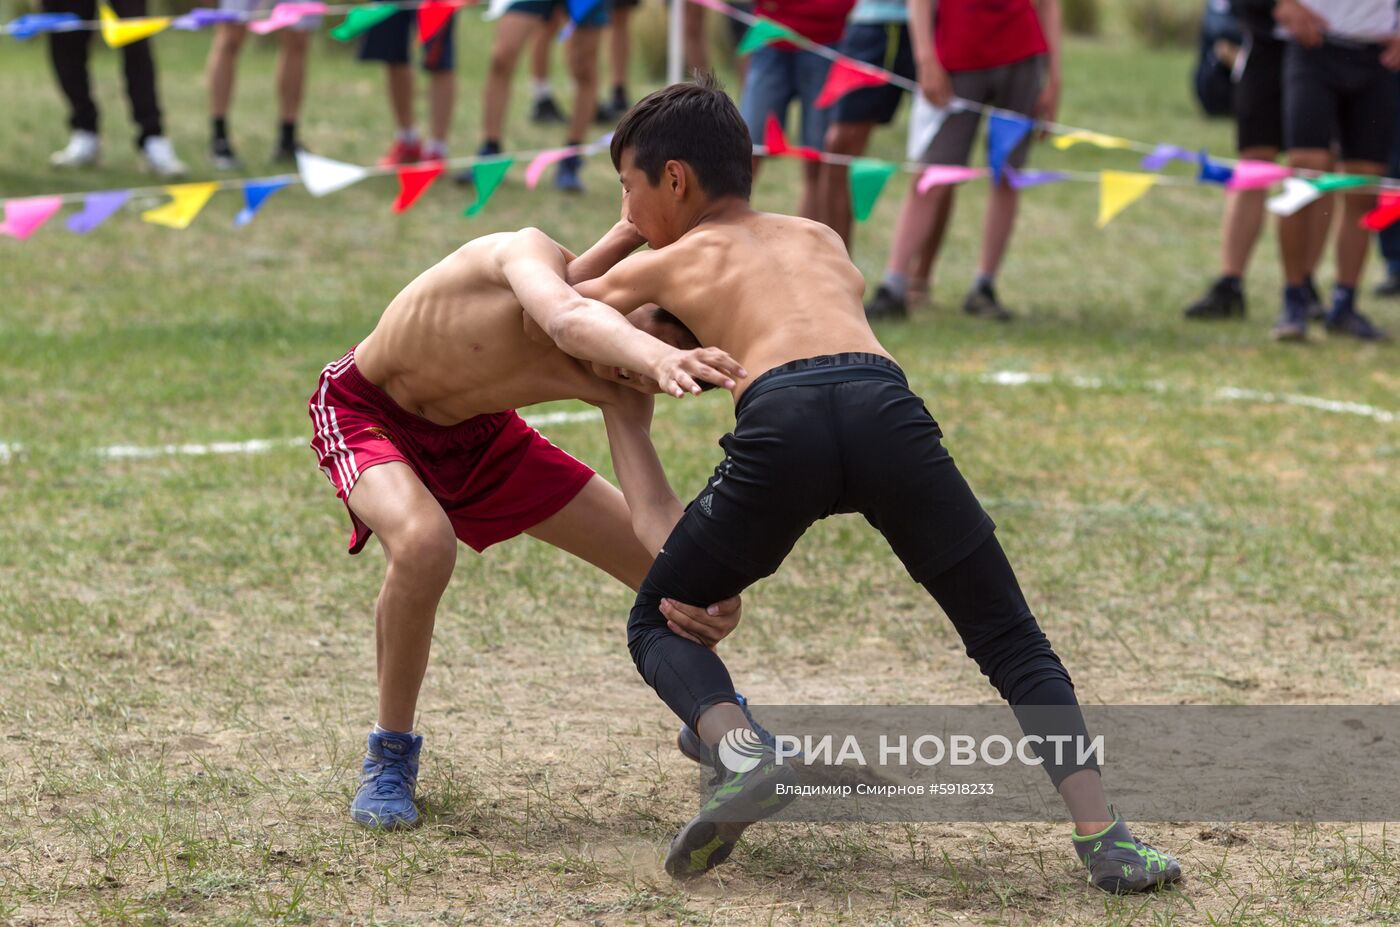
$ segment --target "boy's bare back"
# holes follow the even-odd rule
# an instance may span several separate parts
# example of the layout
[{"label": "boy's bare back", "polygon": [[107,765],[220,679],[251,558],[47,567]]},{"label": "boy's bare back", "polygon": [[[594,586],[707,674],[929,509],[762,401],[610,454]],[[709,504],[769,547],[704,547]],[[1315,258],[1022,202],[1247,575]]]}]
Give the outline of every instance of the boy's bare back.
[{"label": "boy's bare back", "polygon": [[804,219],[755,211],[744,204],[732,204],[666,247],[632,256],[599,279],[578,285],[579,292],[624,310],[652,301],[664,306],[694,332],[701,344],[721,346],[745,367],[750,376],[736,389],[736,398],[750,381],[769,369],[795,359],[847,352],[866,352],[889,356],[867,323],[862,302],[864,279],[849,259],[841,239],[825,225]]},{"label": "boy's bare back", "polygon": [[515,233],[500,233],[472,240],[417,277],[394,298],[371,334],[355,349],[356,362],[362,373],[406,409],[440,425],[454,424],[476,416],[561,399],[605,402],[616,396],[619,387],[595,376],[586,365],[560,351],[535,325],[532,329],[501,268],[500,250],[515,238]]}]

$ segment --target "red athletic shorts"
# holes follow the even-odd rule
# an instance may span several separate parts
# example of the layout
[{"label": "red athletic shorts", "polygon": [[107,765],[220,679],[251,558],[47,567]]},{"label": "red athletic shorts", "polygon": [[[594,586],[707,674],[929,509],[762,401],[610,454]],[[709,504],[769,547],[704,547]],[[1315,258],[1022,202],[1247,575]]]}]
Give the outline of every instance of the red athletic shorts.
[{"label": "red athletic shorts", "polygon": [[[349,510],[348,498],[360,476],[372,466],[398,460],[408,465],[443,507],[458,538],[478,552],[517,535],[555,514],[577,495],[595,471],[550,443],[512,411],[482,415],[451,426],[440,426],[404,409],[357,370],[353,350],[323,370],[317,389],[308,402],[313,428],[312,447],[324,472]],[[359,553],[372,532],[351,510],[353,529],[348,552]]]}]

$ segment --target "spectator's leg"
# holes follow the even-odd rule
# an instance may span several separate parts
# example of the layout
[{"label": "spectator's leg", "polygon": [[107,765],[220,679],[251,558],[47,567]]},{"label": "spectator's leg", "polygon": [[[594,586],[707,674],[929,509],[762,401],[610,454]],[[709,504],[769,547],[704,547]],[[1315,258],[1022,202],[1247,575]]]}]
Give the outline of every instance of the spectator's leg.
[{"label": "spectator's leg", "polygon": [[[1386,264],[1387,284],[1382,289],[1390,295],[1400,294],[1400,222],[1382,230],[1378,235],[1379,247]],[[1393,178],[1400,178],[1400,120],[1396,120],[1394,134],[1386,176]],[[1400,74],[1394,78],[1397,94],[1400,94]]]},{"label": "spectator's leg", "polygon": [[568,18],[565,10],[561,8],[551,19],[546,26],[538,31],[531,44],[530,57],[531,91],[532,101],[537,104],[542,100],[553,98],[550,77],[553,47],[558,34]]},{"label": "spectator's leg", "polygon": [[[1222,226],[1221,275],[1241,278],[1245,275],[1250,257],[1262,230],[1268,190],[1266,189],[1233,191],[1227,194]],[[1240,159],[1264,161],[1275,161],[1279,153],[1276,148],[1256,147],[1239,151]]]},{"label": "spectator's leg", "polygon": [[993,183],[989,192],[984,222],[982,246],[977,267],[978,278],[994,278],[998,272],[1013,231],[1018,208],[1019,197],[1018,192],[1004,177],[1001,182]]},{"label": "spectator's leg", "polygon": [[[1324,208],[1320,202],[1314,202],[1291,215],[1280,217],[1278,227],[1280,246],[1286,283],[1290,286],[1302,286],[1311,269],[1309,263],[1312,237],[1311,224],[1316,221],[1315,211]],[[1288,152],[1287,159],[1288,166],[1295,169],[1326,171],[1330,162],[1330,152],[1325,149],[1301,149]]]},{"label": "spectator's leg", "polygon": [[233,99],[238,58],[246,36],[246,26],[241,23],[219,23],[216,27],[206,66],[206,79],[209,90],[210,117],[217,122],[227,118]]},{"label": "spectator's leg", "polygon": [[[1348,192],[1342,195],[1341,222],[1336,235],[1336,283],[1341,286],[1355,288],[1361,277],[1370,241],[1370,231],[1361,225],[1361,218],[1375,206],[1376,194],[1369,192]],[[1364,161],[1345,161],[1342,166],[1344,173],[1379,175],[1384,173],[1385,165],[1378,162]]]},{"label": "spectator's leg", "polygon": [[[132,118],[137,128],[136,147],[140,149],[148,137],[163,135],[162,116],[157,98],[156,75],[152,47],[148,38],[122,47],[125,85]],[[112,0],[111,5],[117,16],[125,18],[147,16],[147,0]]]},{"label": "spectator's leg", "polygon": [[[838,233],[846,244],[849,250],[852,238],[853,217],[849,188],[849,170],[845,164],[826,163],[822,165],[819,186],[821,205],[821,220]],[[875,124],[870,122],[832,123],[827,132],[824,148],[831,153],[853,157],[858,157],[866,151]]]},{"label": "spectator's leg", "polygon": [[415,125],[413,73],[409,64],[390,63],[386,65],[386,83],[391,113],[396,128],[401,135],[414,133]]},{"label": "spectator's leg", "polygon": [[449,136],[456,94],[456,80],[454,71],[435,71],[430,74],[429,99],[429,123],[430,141],[444,147]]},{"label": "spectator's leg", "polygon": [[931,304],[932,274],[935,261],[950,222],[956,200],[956,186],[948,186],[942,203],[934,216],[932,229],[921,250],[911,263],[908,270],[908,287],[907,302],[911,309]]},{"label": "spectator's leg", "polygon": [[614,104],[627,101],[627,88],[630,60],[630,20],[633,8],[618,5],[614,7],[611,16],[609,44],[610,76]]},{"label": "spectator's leg", "polygon": [[575,98],[570,120],[567,144],[581,144],[592,125],[597,111],[599,75],[598,62],[602,28],[578,26],[568,42],[568,52],[570,72],[575,84]]},{"label": "spectator's leg", "polygon": [[685,3],[683,13],[683,39],[685,62],[688,69],[709,70],[710,64],[705,9],[696,3]]},{"label": "spectator's leg", "polygon": [[298,119],[304,93],[310,37],[309,32],[292,29],[284,29],[281,34],[279,53],[276,66],[276,81],[279,109],[280,122],[295,124]]},{"label": "spectator's leg", "polygon": [[502,141],[513,73],[524,46],[543,26],[539,18],[529,14],[507,12],[499,19],[492,49],[484,95],[484,120],[483,133],[485,143],[499,145]]},{"label": "spectator's leg", "polygon": [[[88,66],[89,44],[92,34],[89,30],[64,32],[51,32],[48,36],[51,62],[61,90],[68,102],[70,111],[69,126],[71,130],[98,133],[99,113],[91,94]],[[85,20],[95,19],[97,14],[93,0],[43,0],[43,12],[55,13],[70,12]]]},{"label": "spectator's leg", "polygon": [[[791,57],[793,87],[801,108],[802,128],[801,138],[804,146],[818,150],[823,148],[831,110],[816,107],[816,101],[826,81],[831,65],[828,59],[811,52],[799,52]],[[821,199],[819,187],[822,166],[820,162],[803,162],[803,183],[798,213],[801,217],[820,221],[822,216]]]}]

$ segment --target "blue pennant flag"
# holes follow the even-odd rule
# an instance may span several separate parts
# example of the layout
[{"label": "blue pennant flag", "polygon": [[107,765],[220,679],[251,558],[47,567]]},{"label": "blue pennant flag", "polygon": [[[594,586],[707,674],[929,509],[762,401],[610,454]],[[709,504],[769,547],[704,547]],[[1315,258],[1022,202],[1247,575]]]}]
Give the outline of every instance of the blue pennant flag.
[{"label": "blue pennant flag", "polygon": [[1028,118],[994,112],[989,118],[987,140],[988,161],[994,180],[1000,182],[1008,158],[1034,126],[1034,122]]},{"label": "blue pennant flag", "polygon": [[234,225],[240,227],[247,225],[251,221],[266,199],[274,193],[288,185],[289,181],[278,179],[265,181],[255,181],[244,187],[245,207],[239,211],[234,220]]},{"label": "blue pennant flag", "polygon": [[42,33],[57,31],[66,24],[80,22],[80,17],[75,13],[70,12],[50,13],[27,13],[9,23],[6,29],[15,39],[23,41]]},{"label": "blue pennant flag", "polygon": [[1202,149],[1198,156],[1199,171],[1198,176],[1198,181],[1204,183],[1225,184],[1230,181],[1234,173],[1233,169],[1223,164],[1211,161],[1206,150]]}]

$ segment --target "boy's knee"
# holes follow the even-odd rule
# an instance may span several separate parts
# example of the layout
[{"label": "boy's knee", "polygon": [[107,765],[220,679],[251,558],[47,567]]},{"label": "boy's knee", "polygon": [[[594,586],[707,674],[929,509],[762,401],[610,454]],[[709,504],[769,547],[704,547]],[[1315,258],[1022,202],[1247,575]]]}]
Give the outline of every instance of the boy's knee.
[{"label": "boy's knee", "polygon": [[457,554],[457,542],[451,523],[438,513],[436,516],[413,516],[395,533],[388,546],[391,563],[396,571],[408,572],[423,582],[438,582],[445,584],[455,567]]},{"label": "boy's knee", "polygon": [[627,635],[629,651],[639,672],[650,682],[646,668],[648,654],[659,637],[671,634],[665,619],[660,610],[660,597],[643,594],[639,595],[630,613],[627,628]]}]

